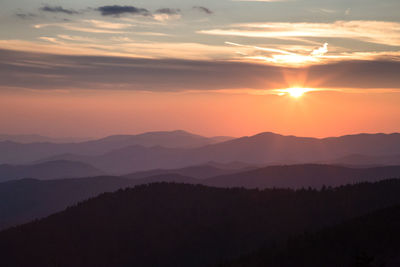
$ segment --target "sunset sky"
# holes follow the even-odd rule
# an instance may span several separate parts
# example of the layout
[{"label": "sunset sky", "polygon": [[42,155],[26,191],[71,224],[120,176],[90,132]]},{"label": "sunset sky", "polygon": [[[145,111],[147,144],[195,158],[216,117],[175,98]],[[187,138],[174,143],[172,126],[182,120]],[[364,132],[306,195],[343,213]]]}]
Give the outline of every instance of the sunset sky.
[{"label": "sunset sky", "polygon": [[324,137],[364,132],[400,132],[400,0],[167,0],[117,1],[71,0],[67,1],[19,0],[2,0],[0,4],[0,134],[36,134],[59,136],[99,137],[114,134],[130,134],[148,131],[181,129],[208,136],[217,135],[243,136],[265,131],[302,136]]}]

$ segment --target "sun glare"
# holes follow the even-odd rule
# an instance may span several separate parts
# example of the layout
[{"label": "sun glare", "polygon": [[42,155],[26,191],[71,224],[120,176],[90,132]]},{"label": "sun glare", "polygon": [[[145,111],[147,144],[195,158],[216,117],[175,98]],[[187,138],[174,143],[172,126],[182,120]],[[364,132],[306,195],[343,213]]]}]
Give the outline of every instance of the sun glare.
[{"label": "sun glare", "polygon": [[281,91],[291,96],[292,97],[296,98],[300,98],[302,96],[306,93],[310,91],[312,91],[312,89],[308,88],[295,87],[293,88],[288,88]]}]

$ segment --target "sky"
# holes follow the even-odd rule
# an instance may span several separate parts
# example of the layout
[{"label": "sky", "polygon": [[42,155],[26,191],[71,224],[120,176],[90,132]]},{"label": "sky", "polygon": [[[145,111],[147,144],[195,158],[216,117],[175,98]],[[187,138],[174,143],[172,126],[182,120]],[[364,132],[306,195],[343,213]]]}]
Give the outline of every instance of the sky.
[{"label": "sky", "polygon": [[181,129],[208,136],[218,135],[241,136],[267,131],[290,135],[323,137],[357,133],[400,132],[400,1],[394,0],[194,0],[99,1],[85,0],[54,1],[50,0],[2,0],[0,4],[0,133],[13,134],[39,134],[53,136],[99,137],[114,134],[130,134],[148,131]]}]

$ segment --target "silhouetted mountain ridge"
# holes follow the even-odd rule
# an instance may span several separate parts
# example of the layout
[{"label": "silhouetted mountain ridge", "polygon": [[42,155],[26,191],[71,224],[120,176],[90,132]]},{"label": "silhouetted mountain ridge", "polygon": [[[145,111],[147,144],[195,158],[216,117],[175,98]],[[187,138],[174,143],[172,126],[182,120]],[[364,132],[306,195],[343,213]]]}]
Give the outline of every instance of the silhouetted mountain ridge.
[{"label": "silhouetted mountain ridge", "polygon": [[361,184],[320,191],[310,190],[301,190],[297,191],[277,189],[271,190],[221,189],[199,186],[176,184],[153,184],[101,195],[44,219],[4,231],[0,233],[0,254],[3,264],[7,266],[134,266],[207,266],[251,252],[261,247],[284,241],[290,236],[307,231],[315,231],[367,213],[378,209],[400,204],[400,180],[391,180],[373,184]]},{"label": "silhouetted mountain ridge", "polygon": [[163,175],[156,175],[144,178],[130,179],[121,177],[103,176],[84,178],[49,180],[25,179],[0,183],[0,203],[4,203],[0,207],[0,229],[27,222],[31,220],[43,217],[62,210],[69,206],[98,195],[105,192],[112,192],[118,189],[157,182],[171,182],[196,184],[200,181],[191,177],[187,177],[177,174],[165,174]]},{"label": "silhouetted mountain ridge", "polygon": [[366,168],[353,168],[341,166],[318,164],[302,164],[300,165],[293,165],[271,166],[252,170],[214,177],[204,180],[202,183],[209,186],[226,187],[265,188],[290,188],[294,189],[311,187],[314,188],[320,188],[323,186],[338,186],[348,184],[363,182],[373,182],[386,179],[395,178],[400,178],[400,166],[390,166]]},{"label": "silhouetted mountain ridge", "polygon": [[[221,175],[231,174],[255,168],[244,164],[236,165],[236,169],[234,169],[234,162],[230,165],[226,165],[220,164],[220,165],[213,163],[209,163],[204,165],[191,166],[179,169],[158,169],[147,171],[137,172],[123,176],[127,178],[134,179],[145,178],[151,176],[169,174],[179,174],[179,175],[191,177],[199,179],[204,179],[213,177]],[[239,167],[243,167],[243,169],[239,169]],[[229,169],[223,169],[227,167]]]},{"label": "silhouetted mountain ridge", "polygon": [[400,154],[391,155],[383,156],[374,156],[358,154],[353,154],[343,157],[325,162],[328,164],[336,164],[336,165],[340,164],[354,166],[373,166],[396,165],[400,165]]},{"label": "silhouetted mountain ridge", "polygon": [[0,203],[6,203],[0,209],[0,228],[26,222],[32,219],[49,215],[53,212],[60,211],[70,205],[104,192],[109,192],[126,187],[157,182],[173,182],[191,184],[200,184],[219,187],[270,188],[276,187],[295,188],[320,188],[324,185],[330,186],[369,181],[377,181],[389,178],[400,177],[399,166],[366,169],[358,168],[350,168],[337,166],[317,165],[310,164],[308,165],[284,166],[274,166],[209,178],[201,178],[200,175],[208,175],[216,170],[202,169],[199,173],[198,167],[172,170],[165,173],[159,173],[159,170],[154,171],[134,173],[123,177],[100,177],[54,180],[49,181],[29,180],[21,180],[4,183],[0,183]]},{"label": "silhouetted mountain ridge", "polygon": [[316,233],[307,233],[291,239],[278,246],[274,246],[262,249],[249,255],[225,264],[217,265],[220,267],[245,267],[250,266],[254,267],[269,266],[292,267],[292,266],[303,267],[318,267],[322,266],[331,267],[343,266],[382,267],[396,267],[400,265],[400,244],[398,241],[400,238],[400,206],[396,206],[373,212],[369,214],[323,230]]}]

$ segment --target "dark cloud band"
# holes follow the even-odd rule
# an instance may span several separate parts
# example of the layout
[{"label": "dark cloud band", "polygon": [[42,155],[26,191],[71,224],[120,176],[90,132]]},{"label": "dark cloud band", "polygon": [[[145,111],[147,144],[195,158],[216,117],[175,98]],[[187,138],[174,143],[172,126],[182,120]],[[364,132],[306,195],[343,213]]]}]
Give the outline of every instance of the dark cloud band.
[{"label": "dark cloud band", "polygon": [[[15,87],[37,89],[97,89],[112,90],[116,88],[127,90],[171,91],[198,90],[210,90],[244,88],[255,89],[274,89],[281,88],[287,84],[288,77],[306,76],[306,85],[313,85],[323,88],[399,88],[400,80],[398,73],[400,62],[394,61],[346,61],[338,63],[311,66],[307,68],[294,68],[257,64],[221,61],[199,61],[168,59],[147,59],[116,57],[55,55],[0,50],[0,88]],[[318,84],[312,83],[319,80]]]},{"label": "dark cloud band", "polygon": [[149,15],[150,13],[147,9],[134,7],[135,6],[126,6],[114,5],[110,5],[108,6],[104,6],[97,8],[98,12],[99,10],[103,16],[119,16],[123,14],[143,15]]},{"label": "dark cloud band", "polygon": [[[78,11],[73,9],[68,9],[61,6],[55,6],[47,5],[40,8],[40,10],[44,12],[55,13],[61,13],[69,15],[80,14],[88,12],[86,11],[94,10],[98,11],[104,16],[111,16],[118,17],[125,14],[136,15],[149,16],[153,14],[148,9],[135,7],[135,6],[110,5],[102,6],[95,8],[90,8],[83,10]],[[181,9],[173,8],[161,8],[157,10],[156,9],[155,14],[178,15],[182,13]],[[32,18],[37,16],[36,14],[28,13],[20,13],[22,12],[16,14],[16,16],[22,19]],[[196,6],[192,8],[207,14],[214,14],[211,10],[205,7],[201,6]]]}]

